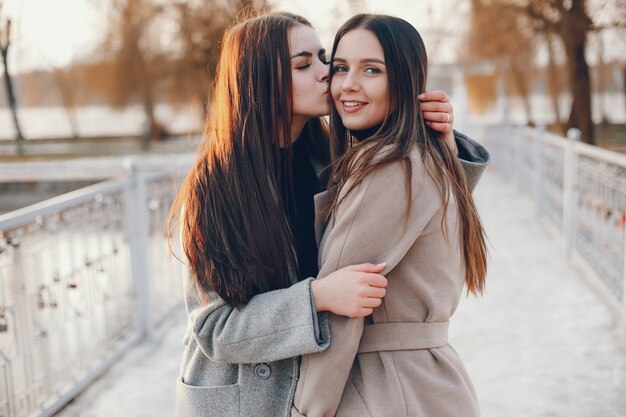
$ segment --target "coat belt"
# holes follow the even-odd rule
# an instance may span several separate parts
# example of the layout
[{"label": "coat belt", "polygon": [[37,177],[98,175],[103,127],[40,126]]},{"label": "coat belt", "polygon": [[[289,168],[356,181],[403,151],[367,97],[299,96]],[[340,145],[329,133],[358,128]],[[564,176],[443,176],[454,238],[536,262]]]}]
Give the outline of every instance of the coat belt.
[{"label": "coat belt", "polygon": [[444,346],[448,343],[448,333],[449,321],[444,322],[414,323],[378,323],[365,325],[359,347],[358,353],[364,353],[384,351],[411,350],[417,350],[433,348]]}]

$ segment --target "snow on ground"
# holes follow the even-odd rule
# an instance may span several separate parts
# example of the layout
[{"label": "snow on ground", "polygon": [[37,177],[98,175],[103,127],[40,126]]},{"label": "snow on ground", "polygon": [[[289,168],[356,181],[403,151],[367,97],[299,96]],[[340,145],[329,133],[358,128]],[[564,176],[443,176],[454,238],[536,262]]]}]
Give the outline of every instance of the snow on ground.
[{"label": "snow on ground", "polygon": [[[450,340],[463,359],[474,381],[484,417],[626,417],[626,352],[618,343],[614,333],[612,316],[599,297],[590,289],[577,268],[567,261],[562,246],[535,216],[532,205],[515,191],[513,186],[491,172],[487,172],[477,190],[476,197],[491,244],[491,259],[486,295],[481,298],[464,298],[452,321]],[[91,417],[118,416],[134,417],[172,416],[174,408],[174,389],[182,347],[181,340],[185,323],[183,312],[164,327],[158,342],[138,347],[71,404],[59,413],[59,417]]]},{"label": "snow on ground", "polygon": [[592,291],[579,270],[566,260],[563,247],[537,218],[530,202],[514,192],[514,186],[488,171],[478,188],[476,198],[492,246],[487,288],[484,298],[464,298],[451,324],[451,342],[463,358],[477,390],[484,417],[626,417],[626,352],[615,339],[612,316],[596,293]]}]

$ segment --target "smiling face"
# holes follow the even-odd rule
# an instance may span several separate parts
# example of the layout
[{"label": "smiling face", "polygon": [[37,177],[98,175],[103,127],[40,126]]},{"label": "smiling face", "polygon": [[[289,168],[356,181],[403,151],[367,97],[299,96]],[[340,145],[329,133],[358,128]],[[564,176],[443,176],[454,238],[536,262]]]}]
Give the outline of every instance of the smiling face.
[{"label": "smiling face", "polygon": [[292,93],[292,125],[304,125],[309,119],[329,114],[328,93],[328,67],[326,59],[326,52],[314,30],[306,25],[297,25],[289,30],[289,46],[291,61]]},{"label": "smiling face", "polygon": [[338,43],[333,61],[333,74],[331,84],[331,92],[334,103],[345,127],[352,130],[363,130],[377,125],[383,122],[388,112],[389,107],[387,67],[386,67],[383,48],[374,34],[368,30],[359,28],[347,32]]}]

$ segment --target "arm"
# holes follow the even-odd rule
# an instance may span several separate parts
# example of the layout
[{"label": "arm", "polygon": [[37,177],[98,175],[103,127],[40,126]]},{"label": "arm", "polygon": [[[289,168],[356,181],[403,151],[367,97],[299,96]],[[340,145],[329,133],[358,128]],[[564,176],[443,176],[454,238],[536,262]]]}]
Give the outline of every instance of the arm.
[{"label": "arm", "polygon": [[[409,217],[405,223],[408,196],[404,178],[403,162],[398,162],[378,170],[363,181],[341,204],[335,214],[334,221],[321,249],[321,276],[333,270],[362,259],[370,259],[376,262],[387,262],[383,274],[388,273],[400,262],[440,206],[440,200],[434,188],[434,184],[427,182],[418,156],[412,159],[412,193],[413,202]],[[292,416],[330,417],[335,415],[358,348],[363,329],[363,319],[350,319],[330,314],[329,319],[333,344],[324,352],[303,356],[300,377],[296,391]]]},{"label": "arm", "polygon": [[457,149],[457,155],[464,170],[469,188],[473,191],[478,183],[483,173],[490,161],[490,154],[484,146],[462,133],[454,130],[454,138]]},{"label": "arm", "polygon": [[319,282],[309,278],[288,288],[255,295],[242,309],[237,309],[227,303],[214,292],[210,293],[208,303],[202,303],[195,283],[190,274],[185,279],[185,300],[190,322],[185,339],[193,336],[205,356],[216,362],[244,363],[269,362],[324,350],[329,345],[330,339],[327,311],[354,317],[362,317],[371,313],[371,307],[379,305],[387,280],[379,274],[383,266],[365,263],[358,265],[353,265],[331,273]]},{"label": "arm", "polygon": [[214,361],[233,363],[246,363],[269,362],[324,350],[330,341],[327,313],[317,315],[311,294],[312,277],[287,288],[256,295],[240,310],[228,304],[215,293],[210,293],[208,303],[202,304],[195,284],[189,273],[185,279],[185,300],[190,322],[190,336],[195,338],[204,355]]}]

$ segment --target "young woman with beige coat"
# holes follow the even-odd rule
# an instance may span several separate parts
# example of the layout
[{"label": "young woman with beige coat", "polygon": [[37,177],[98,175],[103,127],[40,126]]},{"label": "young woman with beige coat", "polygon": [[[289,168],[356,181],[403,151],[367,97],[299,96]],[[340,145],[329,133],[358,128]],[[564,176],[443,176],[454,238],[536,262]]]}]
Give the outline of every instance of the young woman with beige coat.
[{"label": "young woman with beige coat", "polygon": [[483,292],[486,269],[486,249],[483,231],[461,164],[424,120],[417,101],[426,86],[426,52],[419,33],[403,19],[380,15],[357,15],[346,22],[336,35],[331,56],[331,93],[335,106],[331,111],[331,139],[337,160],[332,177],[335,187],[316,197],[318,209],[325,208],[329,219],[319,245],[320,277],[347,265],[367,260],[386,263],[383,273],[389,281],[382,303],[366,318],[349,318],[330,315],[331,345],[323,352],[304,355],[291,416],[327,417],[477,417],[480,413],[473,385],[457,353],[448,342],[448,326],[465,286],[470,293]]}]

